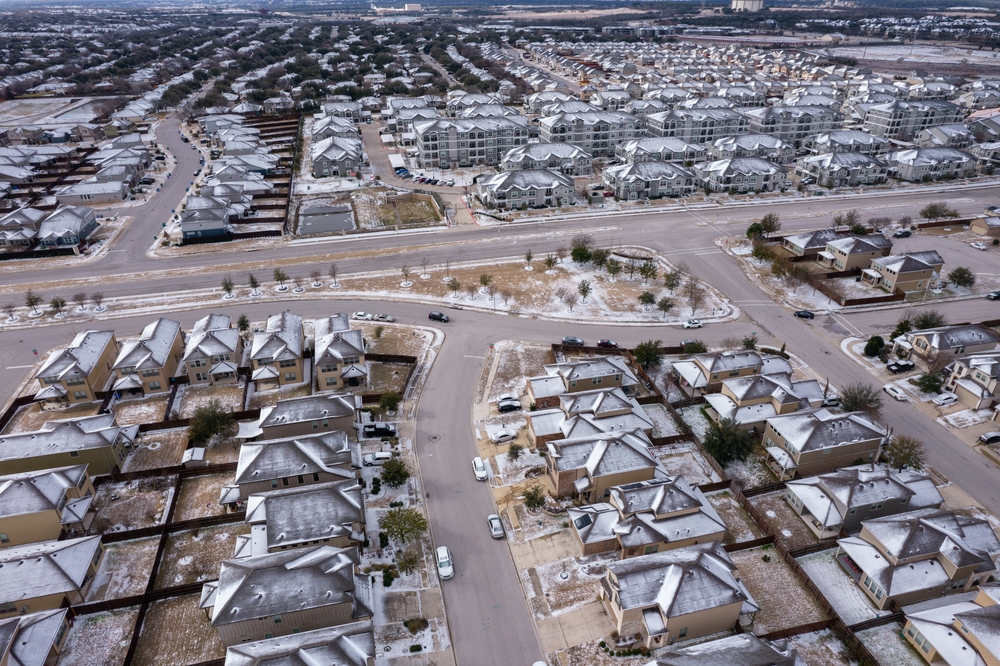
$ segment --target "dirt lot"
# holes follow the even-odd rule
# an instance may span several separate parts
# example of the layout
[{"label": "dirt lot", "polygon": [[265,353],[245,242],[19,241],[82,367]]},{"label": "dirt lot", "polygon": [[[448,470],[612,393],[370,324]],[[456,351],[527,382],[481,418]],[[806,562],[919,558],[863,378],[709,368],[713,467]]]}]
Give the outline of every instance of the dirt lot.
[{"label": "dirt lot", "polygon": [[395,392],[402,397],[406,387],[405,383],[409,373],[411,366],[404,364],[368,362],[369,374],[369,387],[362,392],[376,394],[390,392]]},{"label": "dirt lot", "polygon": [[212,627],[203,610],[198,607],[200,598],[197,593],[153,602],[145,618],[133,663],[149,666],[181,666],[224,657],[225,651],[217,632]]},{"label": "dirt lot", "polygon": [[185,386],[183,394],[179,399],[180,405],[179,409],[175,406],[174,410],[180,419],[191,418],[199,407],[206,406],[213,400],[217,400],[226,411],[242,411],[243,404],[244,388],[242,384],[224,384],[215,386],[205,385]]},{"label": "dirt lot", "polygon": [[761,609],[755,616],[751,626],[754,634],[760,635],[778,630],[825,620],[827,616],[816,600],[773,547],[764,547],[729,553],[738,568],[740,577]]},{"label": "dirt lot", "polygon": [[234,440],[229,440],[217,443],[206,448],[205,455],[206,461],[210,464],[220,464],[233,462],[237,462],[239,457],[239,444]]},{"label": "dirt lot", "polygon": [[524,378],[544,374],[543,365],[555,363],[555,359],[551,347],[521,343],[516,343],[502,348],[490,393],[490,400],[494,400],[502,395],[513,392],[518,392],[525,387]]},{"label": "dirt lot", "polygon": [[728,491],[723,491],[706,495],[709,502],[717,511],[727,527],[727,531],[723,540],[723,544],[729,544],[755,540],[763,537],[764,533],[753,521],[749,515]]},{"label": "dirt lot", "polygon": [[99,575],[108,572],[111,576],[103,600],[116,599],[141,594],[145,591],[152,569],[160,537],[146,538],[107,544]]},{"label": "dirt lot", "polygon": [[158,394],[151,397],[124,400],[113,405],[111,409],[117,416],[117,422],[120,425],[163,422],[166,411],[167,403],[167,394]]},{"label": "dirt lot", "polygon": [[159,570],[155,587],[159,589],[189,583],[210,580],[218,577],[221,560],[233,558],[237,534],[249,534],[249,526],[243,523],[231,524],[181,532],[169,536]]},{"label": "dirt lot", "polygon": [[787,504],[783,498],[785,491],[777,491],[750,498],[751,504],[760,511],[768,525],[778,539],[790,550],[813,544],[819,541],[802,520]]},{"label": "dirt lot", "polygon": [[131,640],[132,632],[138,613],[138,605],[127,608],[99,613],[78,616],[68,634],[58,661],[60,666],[92,666],[97,663],[106,666],[119,666],[123,663]]},{"label": "dirt lot", "polygon": [[[88,532],[98,534],[104,532],[118,532],[161,524],[165,518],[175,476],[168,476],[122,482],[101,484],[97,489],[92,506],[97,514]],[[119,499],[111,499],[116,495]]]},{"label": "dirt lot", "polygon": [[41,428],[43,424],[49,421],[92,415],[97,413],[100,406],[98,402],[81,403],[61,410],[49,410],[41,411],[38,402],[21,408],[10,421],[3,433],[12,433],[34,432]]},{"label": "dirt lot", "polygon": [[138,444],[133,446],[124,466],[124,471],[130,472],[179,465],[188,442],[187,428],[152,431],[142,434],[138,440]]},{"label": "dirt lot", "polygon": [[[428,342],[428,334],[406,326],[368,323],[361,323],[360,327],[367,345],[367,351],[371,353],[412,356],[419,356],[425,348]],[[376,340],[375,329],[378,325],[382,327],[381,337]],[[358,327],[358,323],[352,323],[352,327]]]},{"label": "dirt lot", "polygon": [[228,483],[232,483],[233,475],[231,471],[217,474],[191,477],[182,480],[179,490],[179,494],[174,513],[173,520],[179,521],[224,514],[226,509],[218,503],[222,487]]}]

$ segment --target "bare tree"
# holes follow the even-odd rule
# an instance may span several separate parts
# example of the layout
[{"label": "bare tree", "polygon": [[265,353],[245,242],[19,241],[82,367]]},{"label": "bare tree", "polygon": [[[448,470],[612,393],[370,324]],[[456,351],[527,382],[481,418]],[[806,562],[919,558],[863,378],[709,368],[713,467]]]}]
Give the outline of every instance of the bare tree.
[{"label": "bare tree", "polygon": [[731,351],[742,348],[743,342],[741,338],[737,336],[725,336],[720,342],[720,347],[726,351]]},{"label": "bare tree", "polygon": [[694,315],[704,302],[706,296],[704,288],[694,276],[689,276],[684,288],[684,294],[687,302],[691,310],[691,314]]},{"label": "bare tree", "polygon": [[867,220],[867,225],[872,228],[875,233],[880,232],[888,226],[891,222],[891,218],[883,216],[884,217],[872,217]]},{"label": "bare tree", "polygon": [[292,279],[296,292],[301,292],[304,280],[303,276],[296,275]]},{"label": "bare tree", "polygon": [[450,274],[450,259],[446,259],[445,266],[445,277],[451,277]]},{"label": "bare tree", "polygon": [[565,302],[566,296],[569,292],[566,287],[560,286],[554,291],[554,295],[561,301],[559,302]]},{"label": "bare tree", "polygon": [[103,292],[94,292],[90,297],[91,302],[92,302],[97,310],[102,309],[102,305],[104,298]]},{"label": "bare tree", "polygon": [[337,287],[340,285],[337,281],[338,267],[336,263],[331,263],[328,270],[328,274],[332,281],[331,286]]},{"label": "bare tree", "polygon": [[409,277],[411,273],[411,269],[408,265],[404,264],[401,268],[401,272],[404,278],[404,282],[409,282]]},{"label": "bare tree", "polygon": [[320,283],[321,274],[320,270],[315,269],[310,272],[310,277],[312,281],[313,287],[322,286],[321,281]]},{"label": "bare tree", "polygon": [[560,264],[567,257],[568,251],[566,247],[561,246],[556,250],[556,254]]},{"label": "bare tree", "polygon": [[426,275],[427,273],[427,269],[428,261],[426,257],[421,258],[421,265],[422,269],[421,276]]},{"label": "bare tree", "polygon": [[477,284],[471,283],[465,286],[465,290],[469,296],[469,300],[476,301],[476,294],[479,288]]},{"label": "bare tree", "polygon": [[81,311],[86,309],[87,298],[87,294],[84,292],[78,292],[72,295],[72,299],[73,301]]},{"label": "bare tree", "polygon": [[7,303],[3,305],[3,310],[7,317],[8,321],[12,321],[16,320],[16,306],[12,303]]},{"label": "bare tree", "polygon": [[635,272],[639,269],[642,263],[639,257],[633,254],[626,255],[625,267],[625,271],[628,275],[630,282],[634,277]]},{"label": "bare tree", "polygon": [[571,292],[566,294],[564,299],[564,303],[568,305],[571,313],[578,300],[578,294]]},{"label": "bare tree", "polygon": [[509,300],[513,295],[513,294],[509,289],[505,288],[499,291],[499,294],[503,300],[505,306],[507,305]]}]

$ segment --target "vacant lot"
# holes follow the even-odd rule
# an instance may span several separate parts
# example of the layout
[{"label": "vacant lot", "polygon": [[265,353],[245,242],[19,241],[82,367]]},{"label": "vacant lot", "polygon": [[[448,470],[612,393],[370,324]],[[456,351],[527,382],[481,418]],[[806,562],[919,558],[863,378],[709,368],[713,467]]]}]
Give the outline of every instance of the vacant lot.
[{"label": "vacant lot", "polygon": [[[418,356],[423,352],[429,341],[429,333],[400,325],[365,323],[353,323],[352,326],[361,328],[369,353],[392,355]],[[375,329],[381,327],[381,337],[376,338]]]},{"label": "vacant lot", "polygon": [[138,646],[132,663],[148,666],[184,666],[225,656],[225,650],[216,630],[212,627],[203,610],[199,609],[199,594],[193,594],[152,602],[144,620]]},{"label": "vacant lot", "polygon": [[774,535],[790,550],[817,543],[819,539],[811,532],[804,522],[788,505],[783,498],[784,490],[780,490],[750,498],[750,503],[759,510]]},{"label": "vacant lot", "polygon": [[125,460],[124,471],[131,472],[179,465],[188,442],[187,431],[186,427],[177,429],[159,430],[150,431],[141,435],[131,449],[130,456]]},{"label": "vacant lot", "polygon": [[502,395],[510,393],[519,393],[525,386],[524,378],[544,374],[543,365],[555,363],[555,359],[551,347],[521,343],[516,343],[502,348],[490,393],[490,400],[494,400]]},{"label": "vacant lot", "polygon": [[761,609],[755,616],[751,626],[754,634],[758,635],[824,620],[828,618],[820,605],[774,548],[762,547],[729,553],[739,571],[739,576]]},{"label": "vacant lot", "polygon": [[151,574],[156,552],[159,542],[159,536],[106,544],[105,553],[98,576],[105,574],[109,575],[103,600],[122,598],[142,594],[145,590]]},{"label": "vacant lot", "polygon": [[233,480],[233,472],[225,472],[209,475],[189,477],[182,480],[174,513],[173,520],[179,521],[224,514],[226,509],[218,503],[222,487]]},{"label": "vacant lot", "polygon": [[89,533],[118,532],[156,525],[164,522],[175,477],[171,476],[103,484],[97,488],[92,506],[96,514]]},{"label": "vacant lot", "polygon": [[10,422],[4,432],[8,434],[38,431],[45,422],[92,415],[97,413],[100,406],[99,402],[88,402],[75,405],[64,409],[54,410],[41,410],[38,402],[20,408]]},{"label": "vacant lot", "polygon": [[705,496],[721,517],[727,528],[723,543],[728,544],[751,541],[764,537],[764,532],[756,524],[730,492],[726,491],[722,491]]},{"label": "vacant lot", "polygon": [[60,666],[91,666],[98,664],[105,666],[121,666],[124,662],[138,613],[138,605],[128,608],[78,616],[69,631],[58,661]]},{"label": "vacant lot", "polygon": [[213,400],[217,400],[224,409],[229,412],[242,411],[243,406],[244,388],[243,384],[223,384],[218,386],[202,385],[189,385],[184,388],[183,395],[178,398],[180,405],[179,409],[175,406],[174,410],[177,414],[177,418],[185,419],[191,418],[197,408],[209,405]]},{"label": "vacant lot", "polygon": [[250,533],[249,526],[243,523],[231,524],[181,532],[169,535],[155,585],[158,589],[218,578],[221,560],[233,558],[237,535]]},{"label": "vacant lot", "polygon": [[121,425],[163,422],[166,413],[167,401],[167,394],[158,394],[152,397],[123,400],[113,405],[111,409],[117,416],[117,423]]}]

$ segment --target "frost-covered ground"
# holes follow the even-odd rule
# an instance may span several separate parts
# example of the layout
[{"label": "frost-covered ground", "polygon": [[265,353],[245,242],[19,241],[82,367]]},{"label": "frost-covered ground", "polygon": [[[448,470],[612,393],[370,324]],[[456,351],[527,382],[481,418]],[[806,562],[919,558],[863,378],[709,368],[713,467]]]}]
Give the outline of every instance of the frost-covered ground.
[{"label": "frost-covered ground", "polygon": [[532,605],[538,618],[546,617],[544,610],[547,606],[550,615],[557,615],[577,609],[595,600],[600,589],[600,579],[606,573],[607,562],[617,560],[614,554],[595,556],[569,557],[539,565],[521,573],[522,584],[529,600],[536,597],[533,579],[537,581],[544,599],[538,599]]},{"label": "frost-covered ground", "polygon": [[138,605],[122,609],[77,616],[68,633],[58,659],[59,666],[92,666],[96,664],[111,666],[123,663],[131,640],[133,628],[138,615]]},{"label": "frost-covered ground", "polygon": [[726,526],[726,534],[724,538],[724,543],[729,544],[756,540],[764,536],[764,532],[755,524],[750,516],[728,490],[707,494],[706,498],[719,514]]},{"label": "frost-covered ground", "polygon": [[890,664],[894,666],[924,666],[926,663],[922,658],[906,640],[900,636],[903,627],[901,623],[896,622],[857,632],[857,636],[880,664]]},{"label": "frost-covered ground", "polygon": [[812,581],[820,590],[828,602],[847,625],[851,625],[891,613],[877,609],[854,580],[835,559],[836,548],[800,557],[796,559]]},{"label": "frost-covered ground", "polygon": [[653,437],[668,437],[681,434],[681,430],[665,406],[658,404],[643,405],[643,408],[654,424]]},{"label": "frost-covered ground", "polygon": [[804,309],[820,311],[827,310],[838,310],[841,306],[820,292],[807,285],[791,287],[771,273],[770,262],[757,260],[750,255],[751,248],[748,241],[725,237],[715,240],[716,245],[724,251],[737,259],[754,283],[778,301],[783,302],[796,309]]},{"label": "frost-covered ground", "polygon": [[494,457],[497,472],[501,477],[503,485],[511,485],[527,479],[526,472],[533,470],[536,476],[544,473],[546,459],[534,451],[525,449],[516,460],[512,461],[507,454],[498,455]]},{"label": "frost-covered ground", "polygon": [[721,477],[714,470],[693,442],[679,442],[674,444],[652,447],[652,453],[663,465],[670,475],[683,476],[690,485],[695,486],[721,481]]},{"label": "frost-covered ground", "polygon": [[962,64],[966,63],[994,65],[1000,68],[1000,53],[964,48],[958,46],[922,45],[901,45],[860,46],[838,47],[825,50],[835,55],[870,60],[897,60],[901,58],[910,63],[935,64]]},{"label": "frost-covered ground", "polygon": [[647,371],[647,373],[653,381],[658,390],[672,403],[688,398],[671,378],[672,372],[672,361],[679,359],[676,357],[669,357],[661,360],[661,362],[658,366]]},{"label": "frost-covered ground", "polygon": [[784,561],[774,548],[767,546],[729,553],[736,565],[741,579],[761,609],[756,614],[751,624],[752,632],[757,635],[819,621],[826,619],[826,614],[811,592],[804,586],[788,564]]},{"label": "frost-covered ground", "polygon": [[993,410],[989,409],[978,410],[967,409],[955,412],[936,419],[939,424],[956,428],[965,428],[988,422],[992,418]]},{"label": "frost-covered ground", "polygon": [[809,666],[855,666],[856,663],[848,658],[846,648],[842,641],[828,629],[819,631],[796,635],[788,639],[790,647],[795,648]]},{"label": "frost-covered ground", "polygon": [[702,405],[692,405],[678,409],[678,413],[691,429],[698,438],[703,441],[710,425],[710,421],[702,412]]}]

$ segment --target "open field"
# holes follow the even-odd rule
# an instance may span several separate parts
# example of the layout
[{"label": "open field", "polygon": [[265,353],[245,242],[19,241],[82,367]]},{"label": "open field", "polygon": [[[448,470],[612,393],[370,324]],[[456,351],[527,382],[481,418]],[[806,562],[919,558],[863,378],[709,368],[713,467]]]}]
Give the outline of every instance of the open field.
[{"label": "open field", "polygon": [[[367,346],[367,352],[391,355],[418,356],[423,352],[428,342],[427,334],[406,326],[371,323],[353,323],[353,327],[360,327]],[[382,327],[381,337],[376,340],[375,329],[380,326]]]},{"label": "open field", "polygon": [[496,400],[499,396],[511,393],[519,393],[526,386],[524,378],[544,374],[543,366],[556,362],[551,347],[521,343],[514,343],[502,348],[490,393],[490,400]]}]

